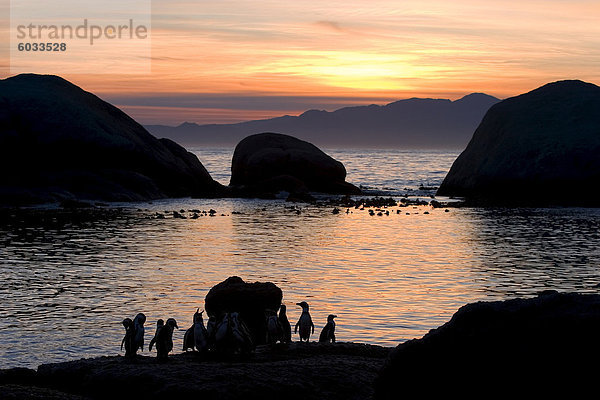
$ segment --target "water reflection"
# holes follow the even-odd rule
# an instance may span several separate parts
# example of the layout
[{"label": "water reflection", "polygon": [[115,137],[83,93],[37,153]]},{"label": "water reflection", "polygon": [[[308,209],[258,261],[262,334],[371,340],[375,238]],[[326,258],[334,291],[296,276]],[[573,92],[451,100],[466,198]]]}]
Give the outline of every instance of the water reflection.
[{"label": "water reflection", "polygon": [[467,220],[471,225],[471,239],[475,256],[480,262],[474,269],[481,275],[479,279],[485,291],[489,296],[496,292],[499,296],[531,294],[546,289],[568,289],[581,292],[596,292],[599,274],[600,240],[600,212],[596,209],[583,209],[553,208],[551,209],[496,209],[464,211],[470,215]]},{"label": "water reflection", "polygon": [[[389,216],[370,216],[366,210],[332,215],[331,208],[301,206],[299,215],[282,201],[183,199],[137,205],[133,208],[67,215],[59,210],[28,211],[18,216],[4,216],[0,228],[0,272],[3,278],[0,337],[1,367],[20,365],[35,366],[41,363],[89,356],[117,354],[123,331],[120,320],[143,310],[151,331],[157,318],[175,317],[182,327],[175,335],[177,349],[197,307],[202,308],[208,288],[234,274],[250,281],[271,281],[282,287],[290,321],[294,324],[302,311],[294,303],[307,300],[318,332],[331,312],[338,315],[337,337],[342,341],[356,341],[390,345],[419,336],[447,321],[459,306],[472,301],[530,295],[547,288],[594,293],[600,280],[599,266],[600,214],[599,210],[571,209],[496,210],[408,208],[397,214],[393,207]],[[194,219],[154,219],[156,211],[217,209],[217,216]]]}]

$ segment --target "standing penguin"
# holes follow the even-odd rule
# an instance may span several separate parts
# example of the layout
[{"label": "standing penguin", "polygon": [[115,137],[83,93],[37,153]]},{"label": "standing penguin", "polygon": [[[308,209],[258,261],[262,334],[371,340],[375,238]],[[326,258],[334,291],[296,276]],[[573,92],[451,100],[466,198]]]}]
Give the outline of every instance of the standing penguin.
[{"label": "standing penguin", "polygon": [[213,348],[214,348],[215,343],[215,339],[217,320],[215,316],[213,315],[209,315],[209,316],[206,328],[207,329],[207,333],[208,347],[212,349]]},{"label": "standing penguin", "polygon": [[134,341],[134,352],[138,352],[136,351],[140,348],[143,352],[144,332],[144,324],[146,320],[146,316],[142,313],[138,313],[133,321],[134,327],[135,336]]},{"label": "standing penguin", "polygon": [[327,322],[320,334],[319,342],[331,343],[335,343],[336,340],[335,335],[335,323],[334,319],[338,316],[331,314],[327,317]]},{"label": "standing penguin", "polygon": [[283,303],[280,308],[278,319],[280,325],[282,330],[282,337],[281,339],[282,343],[291,343],[291,326],[286,314],[286,307]]},{"label": "standing penguin", "polygon": [[[193,351],[194,349],[194,328],[195,324],[193,321],[193,324],[186,331],[184,335],[183,344],[183,351],[186,351],[191,348]],[[197,312],[194,315],[194,319],[195,321],[195,316]]]},{"label": "standing penguin", "polygon": [[232,312],[230,315],[230,321],[231,345],[230,349],[235,353],[239,352],[245,354],[246,354],[252,351],[253,345],[252,338],[248,329],[245,323],[240,317],[238,312]]},{"label": "standing penguin", "polygon": [[178,328],[176,321],[172,318],[169,318],[163,327],[161,327],[157,333],[156,347],[157,351],[157,359],[160,361],[166,361],[168,358],[168,354],[173,348],[173,339],[172,341],[173,330]]},{"label": "standing penguin", "polygon": [[208,334],[207,329],[205,328],[202,315],[204,311],[199,313],[198,314],[198,309],[194,315],[194,344],[197,351],[201,353],[205,353],[208,349],[209,345]]},{"label": "standing penguin", "polygon": [[122,340],[121,344],[120,349],[123,350],[124,345],[126,341],[128,338],[127,332],[129,327],[133,324],[133,321],[129,318],[125,318],[124,320],[123,318],[122,324],[124,328],[126,333]]},{"label": "standing penguin", "polygon": [[220,320],[216,325],[214,329],[214,341],[216,350],[220,352],[226,350],[228,347],[228,341],[230,334],[230,313],[225,313]]},{"label": "standing penguin", "polygon": [[151,340],[149,346],[149,351],[151,351],[153,346],[156,342],[158,333],[161,327],[162,328],[164,325],[164,320],[162,319],[158,319],[156,325],[157,326],[156,329],[154,337]]},{"label": "standing penguin", "polygon": [[125,335],[121,343],[121,351],[125,346],[125,357],[130,358],[135,357],[134,342],[135,337],[134,326],[134,322],[130,318],[126,318],[121,322],[125,329]]},{"label": "standing penguin", "polygon": [[266,336],[266,340],[267,344],[274,344],[278,341],[282,341],[282,328],[279,321],[276,311],[271,310],[267,309],[269,310],[265,310],[266,324],[267,329]]},{"label": "standing penguin", "polygon": [[311,329],[314,335],[314,325],[311,317],[309,313],[309,305],[304,301],[301,302],[296,304],[302,307],[302,313],[297,323],[296,322],[294,333],[298,333],[298,327],[300,328],[299,333],[300,341],[304,341],[308,342],[311,334]]}]

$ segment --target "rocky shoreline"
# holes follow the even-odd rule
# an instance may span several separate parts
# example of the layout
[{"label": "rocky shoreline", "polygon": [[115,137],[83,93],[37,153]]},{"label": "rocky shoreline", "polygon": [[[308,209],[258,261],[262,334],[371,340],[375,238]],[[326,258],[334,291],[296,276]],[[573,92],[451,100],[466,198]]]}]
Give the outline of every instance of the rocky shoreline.
[{"label": "rocky shoreline", "polygon": [[533,298],[471,303],[461,307],[447,323],[431,331],[422,338],[410,340],[392,348],[356,343],[294,343],[257,346],[254,352],[245,356],[208,355],[203,358],[195,352],[170,355],[167,363],[158,363],[156,358],[138,355],[132,360],[119,356],[105,357],[42,365],[36,370],[21,368],[0,370],[0,398],[15,399],[63,398],[68,399],[96,399],[141,396],[145,398],[175,397],[185,395],[199,396],[204,399],[278,398],[289,399],[393,399],[414,395],[418,396],[455,393],[480,395],[484,394],[531,395],[535,398],[545,395],[568,394],[570,398],[596,389],[597,361],[600,356],[600,295],[546,291]]},{"label": "rocky shoreline", "polygon": [[145,398],[175,397],[183,395],[199,396],[204,399],[271,398],[300,399],[367,399],[373,397],[375,379],[391,349],[385,347],[355,343],[325,344],[315,342],[311,343],[292,343],[288,345],[258,346],[253,354],[245,358],[232,357],[228,358],[218,357],[201,359],[197,353],[191,352],[171,355],[167,364],[158,363],[155,357],[138,355],[134,361],[121,356],[103,357],[61,363],[40,365],[36,370],[20,368],[0,371],[0,398],[48,398],[121,398],[129,396],[141,396]]}]

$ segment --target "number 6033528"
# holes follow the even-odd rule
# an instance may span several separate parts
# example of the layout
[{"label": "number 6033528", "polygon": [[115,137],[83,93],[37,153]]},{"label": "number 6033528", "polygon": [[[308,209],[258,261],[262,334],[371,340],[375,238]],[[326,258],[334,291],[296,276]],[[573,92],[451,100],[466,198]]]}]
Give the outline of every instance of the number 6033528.
[{"label": "number 6033528", "polygon": [[18,51],[25,51],[29,52],[30,51],[49,52],[53,51],[56,52],[63,51],[63,52],[67,50],[67,46],[66,43],[54,42],[43,42],[39,43],[36,42],[32,43],[18,43],[17,47]]}]

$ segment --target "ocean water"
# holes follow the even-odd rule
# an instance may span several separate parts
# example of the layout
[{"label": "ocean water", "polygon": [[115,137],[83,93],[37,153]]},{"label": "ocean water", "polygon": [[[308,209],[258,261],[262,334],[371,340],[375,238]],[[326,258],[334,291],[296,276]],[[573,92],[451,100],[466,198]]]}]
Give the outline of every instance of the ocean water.
[{"label": "ocean water", "polygon": [[[352,149],[326,149],[326,153],[343,163],[347,171],[347,181],[368,190],[381,191],[388,195],[423,195],[428,196],[436,191],[432,190],[419,191],[419,188],[432,188],[440,185],[453,162],[460,152],[456,151],[426,150],[416,151],[412,150]],[[229,183],[231,161],[233,154],[233,149],[214,148],[216,149],[191,149],[201,160],[214,179],[224,184]]]},{"label": "ocean water", "polygon": [[[147,315],[146,344],[151,337],[156,319],[175,317],[181,329],[175,332],[175,351],[180,352],[184,331],[191,325],[193,312],[204,307],[204,298],[210,287],[234,274],[248,281],[272,281],[282,288],[292,325],[300,315],[299,301],[308,301],[316,327],[315,340],[329,313],[337,313],[337,339],[391,346],[422,335],[446,322],[458,308],[469,302],[534,296],[538,291],[549,289],[597,294],[600,280],[600,210],[576,208],[521,209],[473,208],[388,207],[381,216],[368,214],[368,210],[350,209],[334,215],[331,207],[287,203],[283,200],[227,199],[192,199],[186,198],[135,204],[113,204],[108,208],[70,214],[53,207],[41,208],[6,214],[0,226],[0,298],[0,369],[15,366],[35,367],[39,364],[119,353],[123,331],[121,320],[142,311]],[[328,153],[346,164],[349,181],[376,193],[380,191],[399,200],[404,194],[429,200],[459,152],[446,151],[346,150],[328,149]],[[232,150],[226,149],[194,150],[215,179],[227,184]],[[216,210],[216,214],[195,219],[172,219],[172,210],[184,210],[187,217],[194,210]],[[156,218],[157,213],[167,216],[163,219]]]}]

